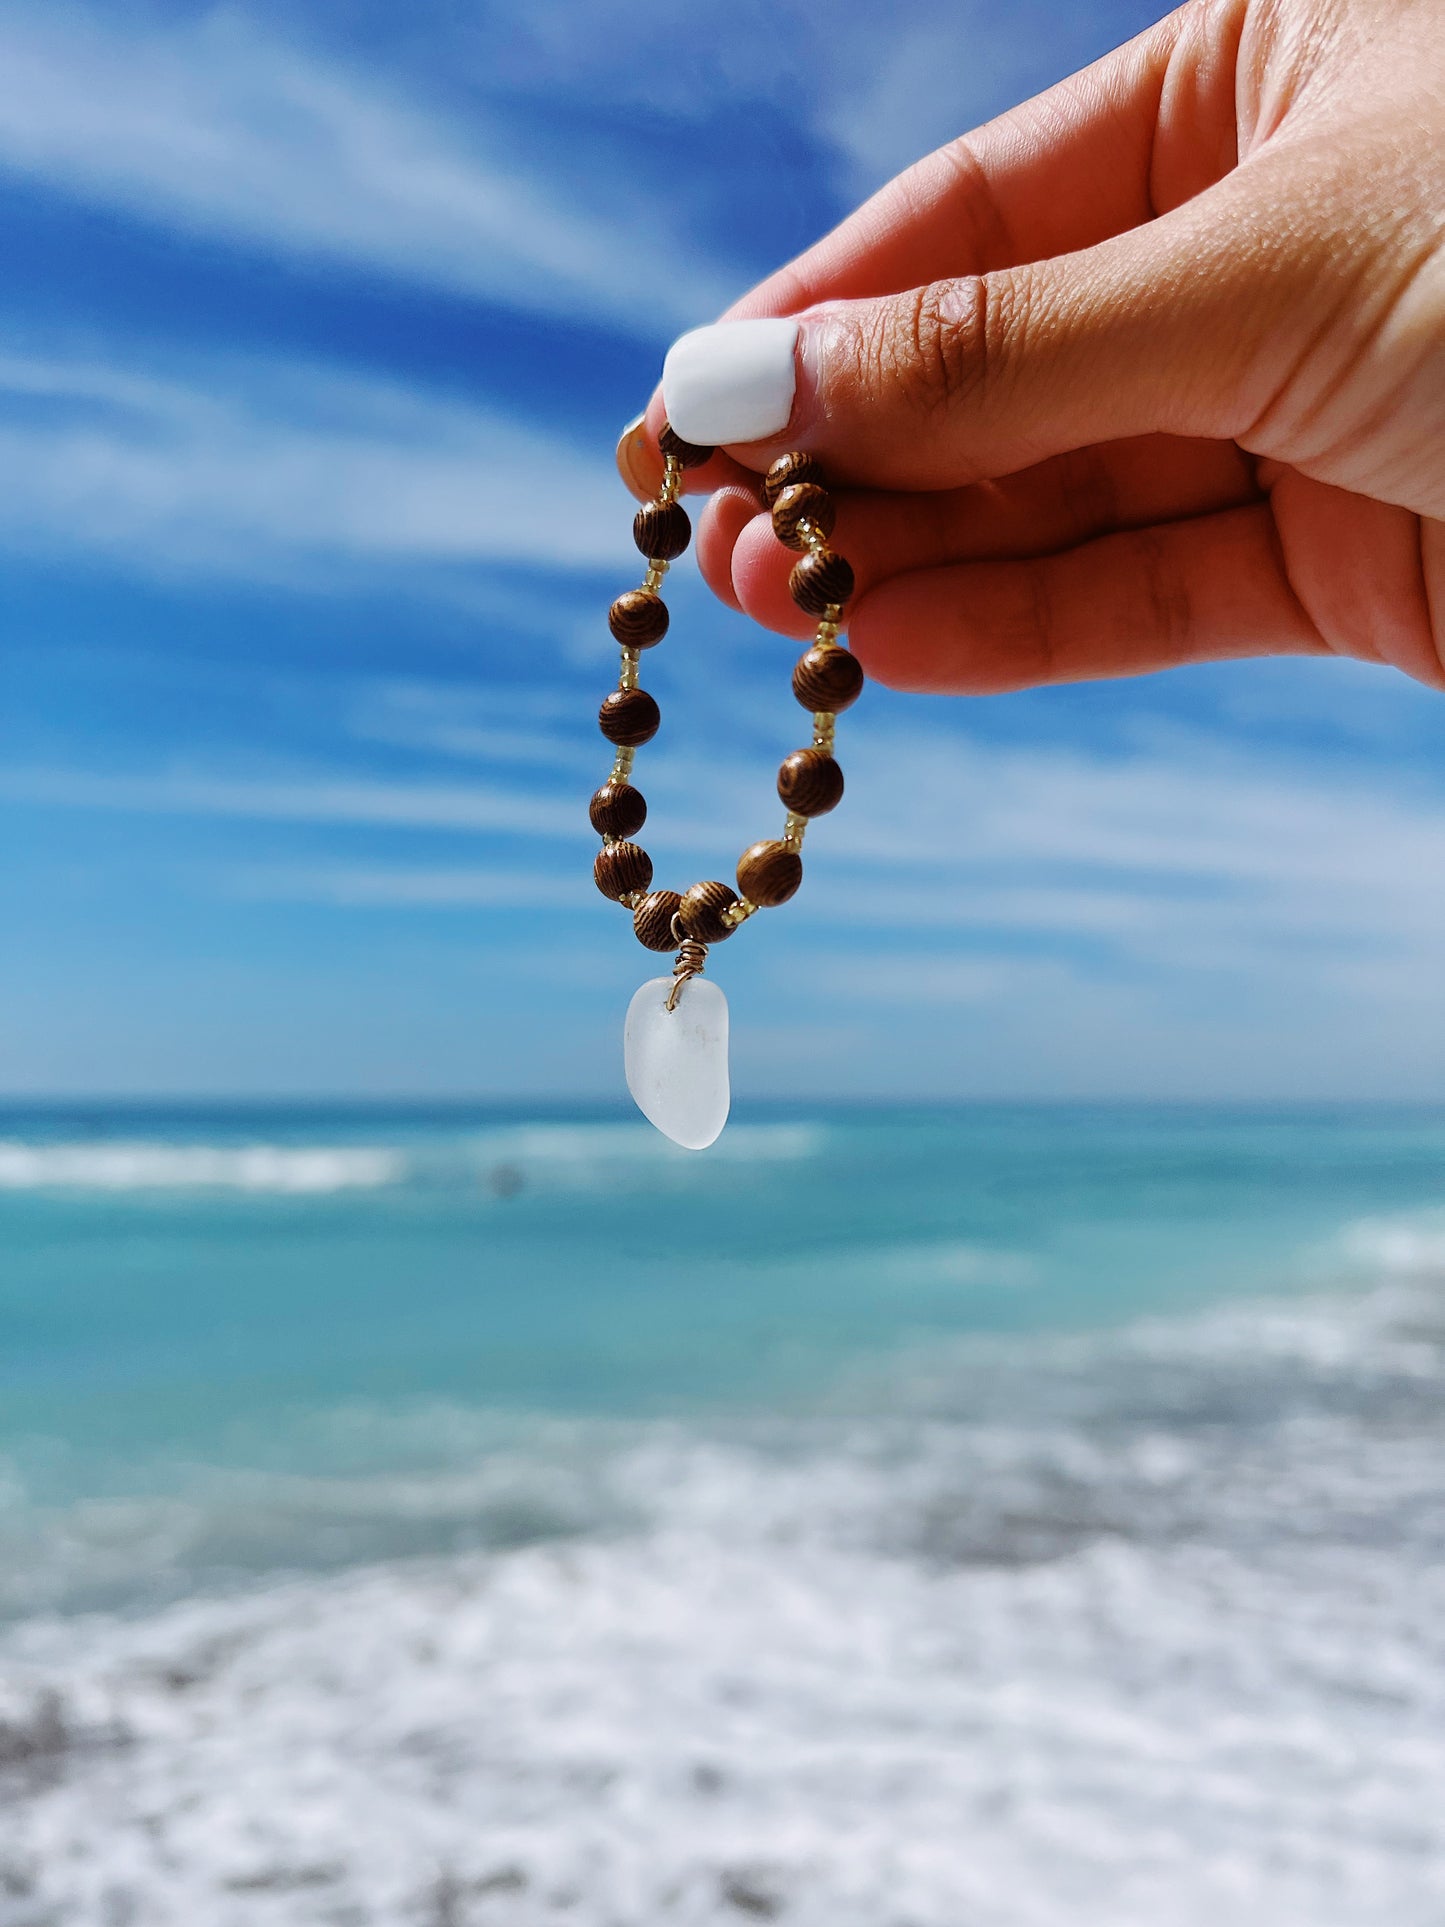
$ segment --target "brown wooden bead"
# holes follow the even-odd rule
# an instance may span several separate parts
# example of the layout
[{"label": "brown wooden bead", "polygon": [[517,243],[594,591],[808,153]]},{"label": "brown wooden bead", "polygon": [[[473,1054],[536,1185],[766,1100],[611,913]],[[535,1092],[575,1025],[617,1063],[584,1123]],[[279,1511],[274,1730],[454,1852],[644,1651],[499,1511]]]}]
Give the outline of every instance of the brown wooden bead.
[{"label": "brown wooden bead", "polygon": [[778,795],[788,809],[798,815],[809,818],[827,813],[836,807],[844,794],[844,777],[840,766],[832,756],[816,748],[797,750],[783,760],[777,780]]},{"label": "brown wooden bead", "polygon": [[855,581],[852,568],[843,556],[827,549],[806,554],[792,569],[789,579],[789,589],[797,605],[807,613],[822,617],[831,605],[842,605],[853,592]]},{"label": "brown wooden bead", "polygon": [[669,423],[665,422],[659,433],[659,445],[664,455],[673,457],[684,469],[701,465],[712,458],[716,451],[714,447],[691,444],[679,436]]},{"label": "brown wooden bead", "polygon": [[724,919],[724,913],[738,902],[736,892],[717,879],[695,883],[683,894],[678,914],[681,926],[690,936],[703,943],[711,944],[723,941],[732,934],[733,926]]},{"label": "brown wooden bead", "polygon": [[743,853],[737,868],[737,882],[743,897],[763,907],[772,907],[784,903],[794,895],[801,884],[803,869],[801,857],[780,840],[764,840],[756,843]]},{"label": "brown wooden bead", "polygon": [[681,894],[670,890],[658,890],[646,895],[635,908],[633,922],[635,935],[645,947],[655,951],[669,951],[678,948],[678,940],[673,931],[673,920],[677,916],[681,902]]},{"label": "brown wooden bead", "polygon": [[771,516],[774,532],[784,545],[795,550],[805,550],[808,545],[798,527],[805,518],[825,536],[831,534],[836,521],[836,509],[833,499],[827,490],[813,483],[802,483],[788,487],[781,492],[772,506]]},{"label": "brown wooden bead", "polygon": [[669,625],[669,611],[659,596],[644,590],[630,590],[616,598],[608,612],[609,627],[615,640],[625,647],[646,648],[655,645],[666,635]]},{"label": "brown wooden bead", "polygon": [[780,494],[790,486],[807,483],[823,486],[826,480],[821,466],[814,457],[802,452],[793,452],[780,457],[770,466],[763,479],[762,488],[767,505],[771,508]]},{"label": "brown wooden bead", "polygon": [[690,542],[691,526],[686,510],[678,502],[667,504],[652,503],[640,508],[634,518],[633,531],[635,544],[644,556],[650,559],[671,560],[682,554]]},{"label": "brown wooden bead", "polygon": [[836,713],[849,708],[860,694],[865,680],[861,663],[849,650],[836,646],[813,646],[799,659],[793,671],[792,687],[796,698],[808,711]]},{"label": "brown wooden bead", "polygon": [[652,879],[653,863],[647,852],[635,843],[623,841],[604,847],[597,855],[594,865],[594,879],[603,895],[616,900],[637,891],[647,891]]},{"label": "brown wooden bead", "polygon": [[650,741],[660,727],[660,712],[654,697],[640,689],[619,689],[608,692],[599,709],[599,726],[604,736],[617,746],[635,747]]},{"label": "brown wooden bead", "polygon": [[589,816],[593,828],[601,835],[617,838],[630,838],[641,829],[647,817],[647,804],[641,792],[626,782],[608,782],[594,793],[589,806]]}]

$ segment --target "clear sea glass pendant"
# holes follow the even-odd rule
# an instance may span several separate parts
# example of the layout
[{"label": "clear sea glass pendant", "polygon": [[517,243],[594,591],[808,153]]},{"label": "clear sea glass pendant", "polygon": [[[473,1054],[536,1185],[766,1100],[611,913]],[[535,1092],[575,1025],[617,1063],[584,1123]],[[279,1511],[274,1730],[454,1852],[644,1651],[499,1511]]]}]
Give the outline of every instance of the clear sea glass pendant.
[{"label": "clear sea glass pendant", "polygon": [[727,1000],[717,984],[694,975],[679,985],[674,977],[658,977],[644,984],[632,998],[625,1021],[624,1056],[627,1086],[644,1115],[667,1137],[684,1148],[700,1150],[712,1144],[721,1133],[730,1109]]}]

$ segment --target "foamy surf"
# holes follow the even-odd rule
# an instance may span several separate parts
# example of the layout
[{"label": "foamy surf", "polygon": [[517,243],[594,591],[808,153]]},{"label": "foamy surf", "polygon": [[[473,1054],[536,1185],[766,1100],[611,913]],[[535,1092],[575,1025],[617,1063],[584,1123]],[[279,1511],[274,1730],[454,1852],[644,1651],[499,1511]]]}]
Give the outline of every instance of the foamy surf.
[{"label": "foamy surf", "polygon": [[388,1112],[11,1114],[0,1135],[32,1152],[234,1159],[256,1149],[389,1160],[337,1192],[192,1185],[29,1184],[0,1195],[0,1927],[542,1927],[1079,1927],[1439,1926],[1445,1852],[1433,1815],[1445,1808],[1445,1292],[1438,1262],[1445,1127],[1421,1119],[1012,1112],[839,1114],[795,1123],[744,1119],[730,1159],[690,1159],[620,1118]]},{"label": "foamy surf", "polygon": [[[730,1927],[765,1918],[814,1927],[1060,1927],[1437,1926],[1445,1866],[1445,1442],[1445,1309],[1432,1291],[1391,1286],[1365,1299],[1252,1307],[1031,1345],[991,1340],[906,1355],[820,1413],[752,1424],[529,1422],[505,1445],[495,1417],[436,1409],[398,1423],[442,1460],[429,1472],[272,1481],[273,1558],[337,1527],[409,1517],[486,1543],[227,1588],[151,1611],[26,1619],[0,1641],[0,1767],[8,1824],[0,1854],[0,1924],[76,1927],[123,1917],[154,1927],[300,1927],[507,1922],[509,1927]],[[214,1494],[213,1536],[236,1530],[236,1490]]]},{"label": "foamy surf", "polygon": [[408,1164],[399,1152],[385,1148],[361,1147],[187,1144],[146,1141],[36,1143],[0,1140],[0,1189],[15,1191],[56,1189],[111,1192],[216,1190],[258,1194],[317,1195],[395,1184],[405,1178]]}]

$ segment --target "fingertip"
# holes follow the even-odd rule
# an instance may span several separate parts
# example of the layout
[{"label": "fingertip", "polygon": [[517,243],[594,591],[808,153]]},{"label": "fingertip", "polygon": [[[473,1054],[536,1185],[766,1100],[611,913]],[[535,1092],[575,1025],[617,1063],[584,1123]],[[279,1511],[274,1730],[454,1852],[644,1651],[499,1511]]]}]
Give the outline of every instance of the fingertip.
[{"label": "fingertip", "polygon": [[742,610],[732,574],[734,550],[742,533],[757,514],[757,501],[754,492],[740,485],[722,487],[712,496],[699,520],[696,535],[696,554],[702,576],[713,594],[726,605],[736,610]]},{"label": "fingertip", "polygon": [[630,492],[639,502],[646,503],[653,500],[661,487],[664,469],[655,434],[649,432],[644,414],[636,417],[623,428],[616,447],[616,463],[619,475]]},{"label": "fingertip", "polygon": [[811,634],[815,621],[799,609],[792,598],[787,581],[796,557],[779,543],[768,515],[758,513],[755,496],[747,522],[737,530],[731,551],[731,580],[737,607],[761,625],[786,636],[801,637]]}]

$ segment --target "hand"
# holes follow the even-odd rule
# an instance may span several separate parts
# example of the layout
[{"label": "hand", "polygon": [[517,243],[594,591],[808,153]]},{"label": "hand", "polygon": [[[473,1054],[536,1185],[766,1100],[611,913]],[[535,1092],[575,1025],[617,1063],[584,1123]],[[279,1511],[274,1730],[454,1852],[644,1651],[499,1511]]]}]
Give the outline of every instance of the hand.
[{"label": "hand", "polygon": [[[849,638],[871,674],[900,688],[977,694],[1254,654],[1331,653],[1384,662],[1445,689],[1445,85],[1445,11],[1438,0],[1194,0],[1102,62],[910,168],[804,255],[749,293],[726,317],[800,316],[793,417],[774,439],[731,448],[688,476],[689,487],[716,490],[697,537],[703,573],[720,597],[787,635],[808,631],[786,593],[787,556],[758,511],[755,475],[792,446],[816,452],[839,487],[835,543],[857,572]],[[644,493],[655,481],[661,397],[654,396],[632,457]]]}]

